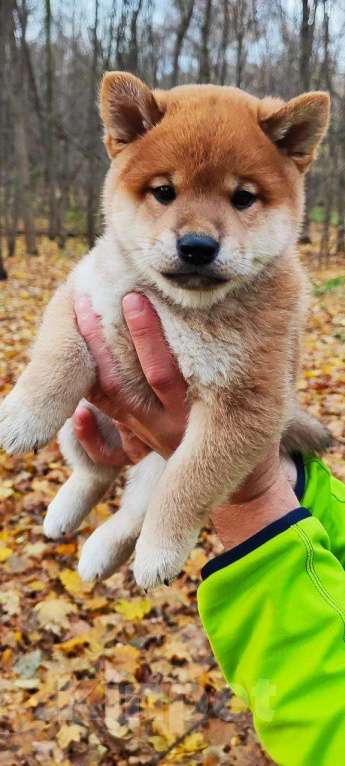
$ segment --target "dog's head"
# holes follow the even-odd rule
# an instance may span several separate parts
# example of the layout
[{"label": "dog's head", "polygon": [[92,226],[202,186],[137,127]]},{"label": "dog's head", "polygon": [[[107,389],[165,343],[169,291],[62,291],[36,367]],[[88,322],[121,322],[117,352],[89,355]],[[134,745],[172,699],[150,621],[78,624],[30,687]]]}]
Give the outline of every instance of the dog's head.
[{"label": "dog's head", "polygon": [[175,302],[190,307],[208,307],[242,284],[251,280],[296,241],[303,212],[303,175],[310,165],[327,126],[329,113],[329,96],[321,92],[304,94],[286,103],[273,98],[259,99],[235,88],[206,85],[183,86],[167,91],[152,91],[137,78],[127,73],[111,72],[104,76],[101,91],[101,113],[105,128],[105,142],[112,164],[105,183],[104,203],[107,226],[144,282],[157,288]]}]

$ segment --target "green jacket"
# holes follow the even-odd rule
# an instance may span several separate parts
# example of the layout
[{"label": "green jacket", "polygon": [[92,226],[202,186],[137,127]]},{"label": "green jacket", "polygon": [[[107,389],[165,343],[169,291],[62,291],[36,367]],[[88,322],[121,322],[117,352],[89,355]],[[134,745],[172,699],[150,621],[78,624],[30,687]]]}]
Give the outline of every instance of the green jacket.
[{"label": "green jacket", "polygon": [[237,694],[246,700],[253,713],[255,728],[264,747],[274,761],[281,766],[345,766],[345,571],[345,485],[332,476],[324,464],[318,459],[297,457],[298,479],[296,490],[301,507],[289,513],[237,547],[208,562],[202,571],[203,581],[198,590],[198,605],[201,619],[216,658],[229,684]]}]

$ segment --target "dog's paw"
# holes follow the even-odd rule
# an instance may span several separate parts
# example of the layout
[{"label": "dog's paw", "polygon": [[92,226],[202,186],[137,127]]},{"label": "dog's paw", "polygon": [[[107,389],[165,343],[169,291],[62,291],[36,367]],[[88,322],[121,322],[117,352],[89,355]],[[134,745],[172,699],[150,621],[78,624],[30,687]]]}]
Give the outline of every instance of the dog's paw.
[{"label": "dog's paw", "polygon": [[135,579],[139,587],[148,590],[163,584],[168,585],[173,579],[179,575],[190,550],[184,552],[159,546],[148,544],[139,538],[136,547],[134,566],[133,568]]},{"label": "dog's paw", "polygon": [[85,543],[83,547],[79,563],[78,570],[81,577],[84,581],[91,581],[95,579],[104,579],[110,576],[129,559],[134,549],[135,543],[135,538],[125,537],[116,531],[115,516],[96,530]]},{"label": "dog's paw", "polygon": [[0,444],[9,454],[22,453],[37,449],[48,441],[49,437],[47,434],[47,425],[44,420],[36,417],[31,411],[23,399],[20,389],[17,386],[6,398],[2,403],[0,407]]},{"label": "dog's paw", "polygon": [[62,499],[57,496],[49,505],[43,524],[43,530],[46,537],[55,540],[73,532],[77,529],[82,519],[79,518],[76,514],[71,511],[70,507],[62,502]]}]

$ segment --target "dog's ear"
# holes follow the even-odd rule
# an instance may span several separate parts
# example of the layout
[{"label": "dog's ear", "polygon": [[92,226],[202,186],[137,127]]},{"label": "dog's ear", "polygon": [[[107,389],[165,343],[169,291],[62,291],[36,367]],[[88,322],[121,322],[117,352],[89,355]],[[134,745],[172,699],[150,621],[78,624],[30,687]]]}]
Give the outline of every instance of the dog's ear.
[{"label": "dog's ear", "polygon": [[139,79],[128,72],[106,72],[102,81],[100,92],[100,113],[105,129],[105,144],[110,158],[114,158],[123,147],[142,135],[160,121],[163,115],[150,89]]},{"label": "dog's ear", "polygon": [[[274,112],[260,120],[260,126],[280,151],[291,157],[302,172],[307,169],[315,157],[317,149],[327,129],[330,110],[330,99],[328,93],[315,91],[315,92],[306,93],[292,99],[285,104],[277,108]],[[265,100],[261,103],[264,107]]]}]

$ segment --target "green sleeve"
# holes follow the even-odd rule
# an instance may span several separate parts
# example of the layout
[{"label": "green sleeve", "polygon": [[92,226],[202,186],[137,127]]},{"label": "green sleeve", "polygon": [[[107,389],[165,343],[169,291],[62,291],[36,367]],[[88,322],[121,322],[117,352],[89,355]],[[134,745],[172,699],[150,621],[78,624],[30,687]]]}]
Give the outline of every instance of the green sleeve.
[{"label": "green sleeve", "polygon": [[286,515],[241,545],[209,562],[203,570],[204,580],[198,589],[198,603],[201,619],[217,660],[230,686],[247,701],[253,713],[255,727],[265,749],[279,766],[341,766],[345,760],[345,574],[341,565],[331,552],[329,538],[320,521],[301,508]]},{"label": "green sleeve", "polygon": [[345,568],[345,484],[333,476],[327,466],[318,458],[314,456],[304,456],[303,459],[297,456],[298,483],[301,488],[299,499],[300,504],[307,509],[320,520],[328,534],[332,551]]}]

